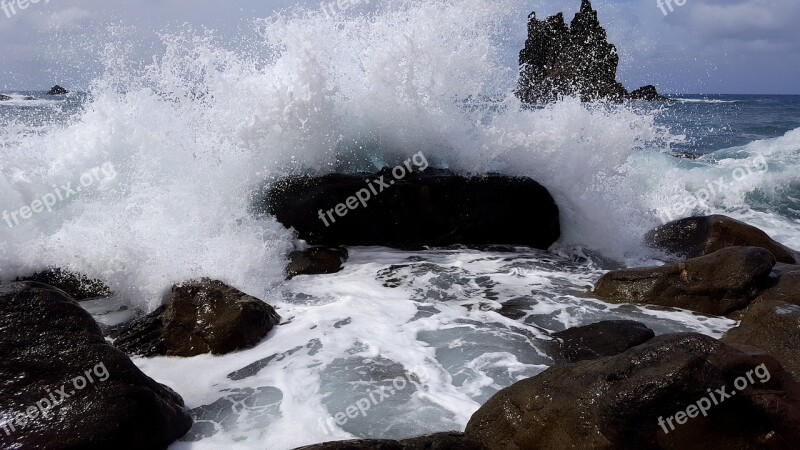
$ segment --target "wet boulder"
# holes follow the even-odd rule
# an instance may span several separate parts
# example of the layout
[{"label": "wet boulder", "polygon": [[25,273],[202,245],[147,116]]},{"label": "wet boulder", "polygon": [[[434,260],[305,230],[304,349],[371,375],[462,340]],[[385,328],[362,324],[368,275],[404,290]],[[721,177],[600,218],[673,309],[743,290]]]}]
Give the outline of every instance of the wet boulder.
[{"label": "wet boulder", "polygon": [[800,306],[776,300],[764,300],[752,305],[742,319],[740,325],[728,331],[722,339],[725,343],[748,345],[770,353],[780,361],[783,366],[800,381]]},{"label": "wet boulder", "polygon": [[33,282],[19,282],[0,286],[0,448],[39,449],[121,449],[164,448],[185,434],[192,426],[192,419],[185,410],[182,398],[172,390],[154,381],[139,370],[124,353],[107,343],[94,319],[65,293],[53,287]]},{"label": "wet boulder", "polygon": [[691,259],[685,262],[656,267],[612,271],[602,277],[593,291],[599,299],[614,303],[648,304],[685,309],[713,315],[723,315],[747,307],[750,303],[768,283],[770,274],[775,262],[774,256],[764,248],[748,247],[734,247],[723,249],[707,256]]},{"label": "wet boulder", "polygon": [[660,336],[616,356],[555,366],[534,377],[519,382],[497,393],[473,415],[466,428],[466,435],[482,443],[491,450],[578,449],[793,449],[800,440],[800,386],[771,355],[754,351],[745,351],[700,334],[687,333]]},{"label": "wet boulder", "polygon": [[800,305],[800,272],[796,271],[784,272],[777,280],[775,284],[761,293],[757,300],[760,301],[780,301],[796,305]]},{"label": "wet boulder", "polygon": [[633,91],[629,94],[628,98],[632,100],[649,101],[665,101],[669,100],[669,99],[659,94],[656,87],[651,85],[647,85]]},{"label": "wet boulder", "polygon": [[280,317],[271,306],[256,298],[248,295],[219,281],[202,279],[173,286],[166,304],[149,315],[136,319],[114,331],[114,344],[127,353],[144,356],[165,355],[169,356],[188,357],[209,353],[219,355],[255,347],[280,321]]},{"label": "wet boulder", "polygon": [[110,289],[102,280],[92,279],[84,275],[75,273],[59,268],[51,268],[23,277],[18,277],[15,281],[32,281],[50,285],[62,290],[79,302],[86,300],[111,296],[112,293]]},{"label": "wet boulder", "polygon": [[390,440],[357,440],[330,442],[303,447],[296,450],[467,450],[484,450],[483,445],[467,437],[463,433],[453,432],[445,432],[398,441]]},{"label": "wet boulder", "polygon": [[584,326],[571,328],[551,335],[555,340],[557,359],[569,362],[574,362],[619,354],[633,347],[644,343],[655,337],[655,333],[645,325],[638,322],[626,320],[602,321],[601,322]]},{"label": "wet boulder", "polygon": [[7,101],[12,99],[11,97],[1,94],[0,95],[0,101]]},{"label": "wet boulder", "polygon": [[670,222],[651,231],[645,237],[646,243],[654,248],[686,258],[693,258],[710,254],[724,248],[742,246],[760,247],[769,250],[775,257],[777,262],[792,264],[800,263],[800,254],[793,250],[775,241],[760,229],[723,215],[713,215],[701,217],[691,217]]},{"label": "wet boulder", "polygon": [[331,274],[336,273],[342,270],[343,264],[348,258],[348,251],[344,248],[314,247],[306,250],[292,252],[289,256],[289,263],[286,270],[287,280],[299,275],[308,275]]},{"label": "wet boulder", "polygon": [[493,174],[479,177],[469,177],[430,168],[423,172],[415,171],[396,179],[398,171],[386,169],[378,173],[352,175],[334,174],[318,177],[292,177],[281,180],[272,185],[267,195],[268,210],[284,225],[296,230],[300,238],[312,245],[333,246],[382,246],[406,249],[418,249],[428,246],[507,244],[546,249],[560,237],[559,211],[549,192],[534,180]]}]

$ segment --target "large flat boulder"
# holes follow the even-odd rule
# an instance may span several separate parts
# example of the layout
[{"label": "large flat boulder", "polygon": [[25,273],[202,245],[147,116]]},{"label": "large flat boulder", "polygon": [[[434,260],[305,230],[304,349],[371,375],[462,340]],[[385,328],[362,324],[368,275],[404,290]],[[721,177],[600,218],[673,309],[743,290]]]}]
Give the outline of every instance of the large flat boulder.
[{"label": "large flat boulder", "polygon": [[748,246],[764,248],[770,251],[775,257],[777,262],[792,264],[800,263],[800,254],[796,251],[785,246],[774,240],[761,230],[743,222],[721,215],[691,217],[670,222],[651,231],[645,236],[645,241],[652,247],[686,258],[693,258],[710,254],[727,247]]},{"label": "large flat boulder", "polygon": [[800,305],[787,303],[777,300],[763,300],[754,304],[748,309],[739,326],[728,331],[722,339],[724,342],[752,346],[769,353],[776,357],[786,369],[800,380]]},{"label": "large flat boulder", "polygon": [[590,449],[601,450],[628,449],[794,449],[800,440],[800,385],[768,354],[742,350],[700,334],[689,333],[659,336],[620,355],[552,367],[535,377],[521,381],[497,393],[473,415],[466,428],[466,435],[482,443],[490,450]]},{"label": "large flat boulder", "polygon": [[556,359],[568,362],[574,362],[619,354],[635,346],[642,344],[655,337],[655,333],[645,325],[638,322],[626,320],[613,320],[600,322],[584,326],[570,328],[566,330],[552,334],[556,344]]},{"label": "large flat boulder", "polygon": [[296,229],[300,237],[312,245],[336,246],[340,245],[381,246],[410,249],[432,246],[505,244],[520,245],[546,249],[560,237],[559,211],[548,190],[532,179],[494,175],[468,177],[441,170],[429,169],[423,172],[413,172],[398,180],[388,169],[375,174],[344,175],[334,174],[318,177],[294,177],[281,180],[273,185],[267,195],[269,210],[284,226]]},{"label": "large flat boulder", "polygon": [[179,395],[148,377],[137,368],[125,354],[106,342],[94,319],[64,292],[50,286],[33,282],[21,282],[0,286],[0,449],[163,449],[188,431],[193,423]]},{"label": "large flat boulder", "polygon": [[647,304],[686,309],[712,315],[723,315],[747,307],[750,303],[768,283],[770,274],[775,262],[774,256],[764,248],[748,247],[734,247],[723,249],[709,255],[674,264],[656,267],[612,271],[603,276],[594,288],[594,294],[602,300],[615,303]]},{"label": "large flat boulder", "polygon": [[148,315],[138,318],[114,331],[114,345],[128,353],[141,356],[156,356],[160,355],[186,357],[209,353],[218,355],[251,348],[264,339],[281,318],[273,308],[261,300],[246,294],[219,281],[207,279],[200,279],[173,286],[167,304]]},{"label": "large flat boulder", "polygon": [[463,433],[451,432],[445,432],[398,441],[392,440],[357,440],[330,442],[303,447],[296,450],[484,450],[483,445],[467,437]]}]

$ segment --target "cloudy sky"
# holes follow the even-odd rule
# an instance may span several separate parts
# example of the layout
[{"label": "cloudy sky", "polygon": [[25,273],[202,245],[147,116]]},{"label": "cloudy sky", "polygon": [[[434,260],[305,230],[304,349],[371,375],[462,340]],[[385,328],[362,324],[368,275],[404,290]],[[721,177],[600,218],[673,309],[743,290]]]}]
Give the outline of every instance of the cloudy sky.
[{"label": "cloudy sky", "polygon": [[[685,0],[681,7],[672,0],[672,11],[665,5],[662,11],[655,0],[595,0],[593,4],[621,55],[620,79],[629,89],[651,83],[668,93],[800,94],[800,0]],[[160,53],[158,33],[183,24],[214,29],[219,35],[234,38],[257,17],[266,17],[278,10],[298,5],[319,9],[319,0],[41,0],[23,10],[18,5],[34,0],[3,0],[0,12],[0,90],[44,89],[58,83],[74,88],[85,87],[101,68],[94,59],[100,54],[112,23],[126,28],[127,38],[145,61]],[[520,14],[518,26],[510,27],[503,46],[507,48],[509,65],[513,64],[525,38],[525,11],[536,11],[540,17],[564,10],[569,20],[579,7],[579,0],[519,0]]]}]

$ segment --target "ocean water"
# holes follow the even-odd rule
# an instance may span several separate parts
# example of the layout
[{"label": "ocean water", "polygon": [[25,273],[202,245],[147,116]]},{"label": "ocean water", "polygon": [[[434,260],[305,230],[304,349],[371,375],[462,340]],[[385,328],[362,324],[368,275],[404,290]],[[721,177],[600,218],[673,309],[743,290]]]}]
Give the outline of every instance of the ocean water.
[{"label": "ocean water", "polygon": [[[14,100],[0,103],[0,215],[0,272],[2,281],[52,264],[105,280],[115,292],[113,300],[84,304],[99,321],[110,324],[158,306],[172,283],[203,276],[219,279],[274,305],[285,320],[265,341],[253,349],[219,357],[135,359],[145,373],[181,393],[197,422],[175,449],[286,449],[317,442],[355,437],[403,438],[430,432],[462,429],[472,413],[496,391],[549,367],[548,333],[613,317],[641,320],[660,333],[692,330],[718,337],[736,322],[687,312],[604,304],[586,295],[603,272],[622,266],[657,264],[664,257],[642,246],[640,237],[667,217],[721,212],[757,225],[783,243],[800,249],[800,97],[675,95],[671,104],[586,105],[570,98],[543,108],[524,108],[512,94],[517,69],[508,66],[503,43],[518,6],[486,0],[442,2],[402,2],[365,14],[327,15],[301,10],[256,21],[244,49],[226,44],[209,32],[184,30],[163,36],[163,52],[145,66],[128,59],[124,39],[104,46],[105,72],[85,92],[50,98],[41,92],[8,92]],[[272,218],[254,212],[261,191],[280,176],[368,170],[394,165],[421,150],[431,165],[471,174],[494,172],[532,177],[550,189],[561,210],[564,237],[547,252],[520,248],[509,251],[446,249],[404,252],[382,248],[354,248],[342,273],[282,280],[287,254],[296,237]],[[38,199],[40,212],[21,213]],[[355,410],[343,425],[331,420]]]}]

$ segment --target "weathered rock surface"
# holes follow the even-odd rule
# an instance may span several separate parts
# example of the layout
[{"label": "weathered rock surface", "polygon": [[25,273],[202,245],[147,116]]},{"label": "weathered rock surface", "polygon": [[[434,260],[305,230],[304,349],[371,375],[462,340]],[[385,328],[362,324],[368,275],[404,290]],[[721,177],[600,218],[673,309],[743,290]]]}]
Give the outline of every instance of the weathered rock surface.
[{"label": "weathered rock surface", "polygon": [[[579,449],[793,449],[800,440],[800,387],[772,356],[761,353],[744,351],[703,335],[690,333],[660,336],[619,355],[553,367],[535,377],[517,383],[499,392],[476,412],[467,425],[466,435],[481,442],[490,450]],[[736,393],[723,400],[721,394],[716,393],[717,405],[707,398],[703,405],[707,416],[700,414],[698,406],[690,407],[724,386],[726,394]],[[745,377],[744,391],[735,387],[739,377]],[[682,425],[677,414],[682,411],[690,412],[691,418],[682,413]]]},{"label": "weathered rock surface", "polygon": [[[522,101],[530,103],[552,102],[563,96],[577,96],[583,101],[609,100],[622,101],[629,98],[627,90],[616,79],[619,57],[615,46],[607,41],[606,32],[600,24],[597,15],[589,0],[582,0],[581,8],[567,27],[562,12],[540,21],[533,12],[529,17],[528,34],[524,49],[520,52],[520,76],[517,94]],[[662,100],[653,86],[647,86],[635,91],[638,100]]]},{"label": "weathered rock surface", "polygon": [[791,271],[782,274],[775,285],[763,291],[758,297],[757,301],[780,301],[796,305],[800,305],[800,272],[796,271]]},{"label": "weathered rock surface", "polygon": [[463,433],[450,432],[448,433],[439,433],[400,441],[386,440],[358,440],[331,442],[307,446],[296,450],[483,450],[485,447],[480,443],[466,437]]},{"label": "weathered rock surface", "polygon": [[800,263],[800,254],[793,250],[773,240],[763,231],[746,223],[721,215],[714,215],[701,217],[691,217],[670,222],[651,231],[645,236],[645,241],[652,247],[687,258],[692,258],[713,253],[723,248],[741,246],[748,246],[764,248],[772,252],[778,262],[790,264]]},{"label": "weathered rock surface", "polygon": [[775,261],[771,253],[765,249],[753,247],[734,247],[722,249],[713,254],[666,266],[612,271],[603,276],[595,287],[594,294],[602,300],[617,303],[647,304],[679,308],[715,315],[723,315],[746,307],[768,283],[770,274]]},{"label": "weathered rock surface", "polygon": [[245,294],[219,281],[203,279],[174,286],[165,306],[116,330],[114,344],[127,353],[144,356],[166,355],[170,356],[189,357],[207,353],[225,354],[255,346],[280,322],[280,317],[271,306],[256,298]]},{"label": "weathered rock surface", "polygon": [[24,282],[0,286],[0,449],[153,449],[164,448],[187,432],[193,423],[185,411],[181,397],[170,389],[155,382],[140,371],[125,354],[107,343],[93,318],[62,291],[40,283]]},{"label": "weathered rock surface", "polygon": [[16,281],[32,281],[50,285],[55,287],[65,292],[79,302],[85,300],[110,296],[112,293],[109,287],[100,280],[91,279],[81,274],[74,273],[58,268],[54,268],[38,272],[30,276],[22,277],[18,277]]},{"label": "weathered rock surface", "polygon": [[330,274],[336,273],[342,270],[343,264],[348,258],[348,251],[344,248],[315,247],[305,250],[292,252],[289,256],[289,263],[286,270],[287,280],[299,275],[307,275]]},{"label": "weathered rock surface", "polygon": [[769,353],[779,360],[783,366],[798,379],[800,379],[800,306],[776,300],[763,300],[751,306],[744,316],[740,325],[728,331],[722,339],[726,343],[752,346]]},{"label": "weathered rock surface", "polygon": [[58,85],[57,85],[53,87],[47,92],[47,95],[64,95],[70,93],[66,89]]},{"label": "weathered rock surface", "polygon": [[[493,175],[481,177],[463,177],[444,170],[429,169],[422,173],[416,172],[396,181],[388,169],[372,175],[348,175],[334,174],[321,177],[297,177],[285,179],[275,184],[268,193],[267,200],[271,213],[285,226],[294,228],[308,244],[332,246],[345,245],[383,246],[415,250],[427,246],[503,244],[520,245],[546,249],[560,237],[558,208],[547,190],[532,179]],[[379,180],[388,186],[370,197],[365,207],[356,200],[357,192],[369,193],[368,182]],[[333,213],[323,221],[320,216],[346,203],[348,199],[359,206],[340,215]]]},{"label": "weathered rock surface", "polygon": [[561,332],[553,333],[552,337],[556,338],[556,349],[559,359],[569,362],[595,359],[601,357],[617,355],[633,347],[644,343],[655,337],[655,333],[645,325],[639,322],[624,320],[615,320],[613,321],[605,321],[580,327],[570,328]]}]

